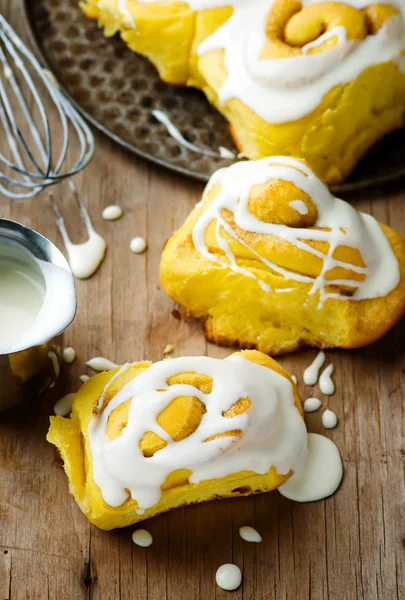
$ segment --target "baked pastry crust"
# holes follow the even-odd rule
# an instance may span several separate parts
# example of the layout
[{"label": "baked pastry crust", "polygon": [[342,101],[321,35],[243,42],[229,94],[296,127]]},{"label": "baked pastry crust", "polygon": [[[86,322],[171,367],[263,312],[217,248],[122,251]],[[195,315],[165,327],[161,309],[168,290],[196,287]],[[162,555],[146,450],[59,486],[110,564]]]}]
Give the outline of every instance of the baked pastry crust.
[{"label": "baked pastry crust", "polygon": [[[77,393],[70,418],[52,417],[47,440],[58,448],[64,463],[64,468],[69,479],[70,492],[87,518],[99,528],[107,530],[127,526],[175,508],[218,498],[232,497],[274,490],[287,480],[293,471],[281,476],[273,466],[264,475],[245,470],[222,477],[194,483],[189,483],[190,471],[183,469],[173,470],[161,486],[160,501],[140,514],[138,502],[130,497],[119,506],[114,507],[107,504],[94,476],[94,460],[89,434],[91,424],[95,417],[103,412],[127,384],[149,369],[153,363],[139,362],[122,369],[118,369],[98,375],[87,381]],[[194,397],[178,396],[157,416],[157,424],[169,434],[175,443],[189,437],[199,426],[205,406]],[[291,410],[297,409],[299,423],[302,416],[301,400],[296,385],[286,372],[272,359],[256,351],[245,351],[235,355],[278,374],[290,384]],[[210,393],[213,385],[212,378],[200,373],[183,372],[175,375],[167,380],[168,386],[180,384],[192,386],[205,394]],[[118,438],[127,425],[131,401],[119,405],[110,415],[105,433],[110,440]],[[153,456],[165,447],[165,442],[154,432],[147,430],[138,444],[146,458]],[[241,398],[223,413],[224,417],[231,418],[251,410],[250,398]],[[228,435],[239,435],[236,430],[214,436],[222,438]],[[101,398],[102,406],[98,406]]]},{"label": "baked pastry crust", "polygon": [[[210,101],[229,121],[233,137],[242,154],[251,159],[275,155],[301,156],[306,159],[325,181],[335,184],[343,181],[372,146],[390,132],[404,125],[405,101],[405,80],[399,51],[395,60],[381,61],[382,49],[375,50],[375,65],[373,60],[353,76],[351,72],[353,56],[392,19],[400,19],[398,11],[390,2],[367,6],[361,11],[347,3],[319,2],[305,6],[297,0],[275,0],[268,17],[266,39],[259,63],[281,62],[280,70],[288,74],[281,83],[272,76],[251,75],[242,83],[243,93],[233,88],[229,98],[221,98],[223,86],[229,76],[224,49],[214,48],[202,53],[198,50],[224,26],[228,25],[235,9],[227,5],[196,11],[184,2],[141,2],[127,0],[124,13],[119,0],[84,0],[80,4],[86,14],[97,21],[108,37],[119,32],[132,50],[145,56],[155,65],[162,79],[168,83],[192,86],[202,90]],[[288,72],[304,73],[312,68],[310,62],[302,67],[291,62],[302,57],[315,61],[337,48],[339,42],[342,47],[341,65],[333,63],[329,69],[346,69],[335,79],[338,83],[325,86],[325,92],[313,106],[300,112],[303,101],[315,93],[316,85],[328,76],[328,64],[310,81],[299,81],[296,74],[289,81]],[[254,98],[262,94],[264,107],[274,104],[293,106],[294,110],[275,120],[263,117],[247,103],[246,97]],[[344,27],[345,40],[328,34]],[[270,88],[276,95],[267,99],[265,94]],[[401,35],[390,29],[385,36]],[[313,43],[323,37],[329,35],[322,43]],[[243,35],[242,30],[239,43],[244,44]],[[231,51],[239,50],[237,46],[231,46]]]},{"label": "baked pastry crust", "polygon": [[[334,198],[303,162],[283,157],[238,163],[214,175],[203,196],[184,224],[167,243],[162,254],[160,273],[161,283],[168,295],[184,309],[183,315],[200,319],[207,339],[217,344],[257,349],[271,355],[287,353],[304,346],[354,348],[370,344],[381,337],[398,322],[405,312],[405,242],[401,235],[389,227],[355,211],[348,204]],[[373,225],[376,234],[383,232],[383,250],[375,252],[368,265],[365,261],[366,249],[378,246],[372,235],[359,229],[350,242],[354,247],[343,246],[344,234],[332,257],[338,261],[329,263],[329,268],[324,272],[330,246],[327,241],[319,241],[318,213],[331,202],[338,202],[341,209],[350,211],[351,227],[356,228],[358,221]],[[248,211],[262,230],[275,225],[269,234],[243,229],[235,223],[235,214],[229,209],[211,212],[225,186],[235,183],[233,211],[239,204],[237,185],[245,185],[252,169],[261,176],[262,170],[270,169],[269,180],[249,190]],[[379,289],[385,272],[392,273],[397,269],[397,277],[382,295],[374,294],[372,289],[363,299],[357,299],[354,290],[371,281],[372,269],[381,267],[380,275],[373,280],[372,286]],[[288,180],[290,168],[304,181],[312,176],[312,182],[323,198],[311,197]],[[196,248],[196,229],[206,219],[200,243],[206,245],[206,252]],[[271,178],[272,168],[279,172],[278,162],[285,164],[280,174],[287,179]],[[295,201],[301,202],[305,215],[293,208]],[[333,234],[335,216],[326,221]],[[379,255],[383,261],[383,253],[389,262],[379,265]],[[323,240],[328,240],[328,229],[324,229]],[[300,242],[300,234],[305,237],[306,247]],[[207,214],[214,215],[207,225]],[[305,173],[300,173],[300,164]]]}]

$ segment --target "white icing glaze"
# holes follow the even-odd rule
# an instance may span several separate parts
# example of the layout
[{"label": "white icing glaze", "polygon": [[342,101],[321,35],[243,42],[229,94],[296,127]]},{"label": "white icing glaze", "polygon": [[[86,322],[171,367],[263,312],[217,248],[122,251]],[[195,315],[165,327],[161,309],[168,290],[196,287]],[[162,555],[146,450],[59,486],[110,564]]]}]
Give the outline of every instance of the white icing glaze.
[{"label": "white icing glaze", "polygon": [[[259,278],[249,269],[239,266],[229,243],[221,234],[222,230],[249,249],[267,267],[279,275],[283,282],[293,281],[309,285],[308,295],[319,294],[319,305],[332,298],[346,301],[368,299],[385,296],[397,286],[400,278],[398,262],[380,225],[372,216],[358,212],[349,204],[333,196],[328,189],[314,173],[302,163],[290,157],[272,157],[254,161],[239,162],[218,171],[211,178],[207,190],[219,185],[219,193],[197,220],[193,229],[193,243],[198,252],[207,259],[218,265],[257,280],[259,286],[266,292],[272,291],[268,284]],[[250,212],[248,206],[251,189],[256,185],[268,183],[272,180],[280,180],[293,183],[310,197],[318,209],[318,217],[313,227],[293,227],[261,221]],[[323,266],[318,276],[312,277],[280,266],[268,260],[239,238],[235,230],[225,219],[222,213],[225,208],[231,212],[236,226],[244,231],[276,237],[323,260]],[[360,250],[366,267],[360,267],[334,258],[334,252],[340,245]],[[205,240],[206,231],[212,221],[216,222],[216,241],[225,256],[218,255],[210,251]],[[327,278],[331,271],[339,266],[363,277],[363,281]],[[308,241],[319,241],[328,243],[328,250],[326,254],[309,245]],[[340,287],[333,291],[327,289],[332,286],[347,286],[353,290],[352,295],[340,293]]]},{"label": "white icing glaze", "polygon": [[103,357],[95,357],[84,363],[93,370],[99,372],[112,370],[120,366],[113,362]]},{"label": "white icing glaze", "polygon": [[152,536],[147,530],[143,529],[138,529],[133,532],[132,537],[132,541],[137,545],[141,547],[149,547],[151,546],[153,542],[153,538]]},{"label": "white icing glaze", "polygon": [[294,200],[289,203],[289,205],[301,215],[305,215],[308,213],[308,209],[306,205],[303,201],[299,200]]},{"label": "white icing glaze", "polygon": [[315,358],[311,365],[305,369],[303,377],[305,385],[314,386],[318,381],[319,376],[319,372],[326,360],[326,356],[324,352],[320,351]]},{"label": "white icing glaze", "polygon": [[338,423],[338,419],[336,414],[332,411],[328,409],[326,409],[322,415],[322,423],[325,429],[332,429],[336,427]]},{"label": "white icing glaze", "polygon": [[[337,85],[352,81],[370,66],[391,61],[397,62],[402,69],[404,60],[401,53],[405,46],[404,24],[405,8],[403,1],[385,0],[386,4],[397,6],[402,16],[391,17],[375,35],[368,35],[362,40],[348,40],[345,27],[337,27],[323,34],[316,40],[303,47],[301,55],[288,58],[261,60],[261,55],[266,43],[266,24],[274,0],[188,0],[187,4],[193,9],[200,10],[224,6],[234,7],[230,18],[199,45],[198,54],[202,56],[212,51],[223,50],[227,78],[218,93],[221,105],[234,98],[238,99],[269,123],[282,123],[296,120],[312,112],[321,102],[324,96]],[[333,47],[318,53],[309,54],[308,50],[335,36],[338,42]],[[344,3],[360,10],[381,0],[339,0]],[[136,26],[128,8],[127,0],[120,0],[120,11],[126,16],[132,27]],[[321,0],[302,0],[304,8]],[[159,0],[137,0],[143,3],[151,3]]]},{"label": "white icing glaze", "polygon": [[295,384],[297,384],[297,380],[298,381],[296,376],[295,375],[291,375],[291,378]]},{"label": "white icing glaze", "polygon": [[54,412],[56,415],[65,417],[71,413],[74,399],[76,394],[71,393],[66,395],[57,401],[54,406]]},{"label": "white icing glaze", "polygon": [[219,146],[219,153],[213,151],[200,148],[186,140],[178,129],[170,119],[167,114],[160,110],[154,109],[151,114],[161,123],[165,126],[169,135],[179,143],[190,150],[204,155],[231,159],[235,158],[235,154],[228,149],[222,146]]},{"label": "white icing glaze", "polygon": [[138,254],[144,253],[147,247],[147,244],[145,239],[141,237],[136,237],[131,240],[130,245],[130,249],[133,253]]},{"label": "white icing glaze", "polygon": [[298,471],[293,474],[283,485],[278,488],[282,495],[292,500],[299,502],[306,502],[319,500],[327,497],[333,494],[339,486],[343,476],[343,469],[342,462],[339,451],[336,446],[330,439],[318,434],[309,433],[307,450],[303,455],[303,461]]},{"label": "white icing glaze", "polygon": [[223,146],[219,146],[219,154],[221,158],[235,159],[235,153]]},{"label": "white icing glaze", "polygon": [[[288,473],[300,460],[305,448],[307,439],[305,424],[295,405],[290,381],[274,371],[233,355],[224,360],[205,357],[178,358],[155,363],[124,386],[102,411],[105,394],[111,382],[107,386],[98,402],[99,414],[93,417],[88,430],[93,462],[93,475],[105,501],[112,506],[120,506],[128,497],[128,492],[137,502],[140,510],[144,510],[156,504],[161,496],[161,486],[171,472],[180,468],[189,469],[192,473],[189,478],[191,484],[247,470],[264,475],[273,465],[281,475]],[[206,410],[197,429],[185,439],[176,442],[156,423],[156,416],[179,395],[195,397],[205,404]],[[118,439],[110,440],[104,435],[110,413],[127,400],[131,400],[128,422]],[[191,385],[180,384],[169,386],[166,381],[172,376],[181,372],[203,373],[213,379],[212,391],[207,395]],[[153,431],[168,443],[151,458],[145,458],[138,444],[146,431]],[[224,412],[243,397],[250,397],[251,405],[249,411],[231,418],[222,417]],[[232,430],[241,430],[242,436],[229,436],[209,438]],[[130,365],[124,365],[121,372]]]},{"label": "white icing glaze", "polygon": [[60,372],[59,360],[57,354],[53,351],[49,351],[47,354],[48,358],[51,360],[55,378],[56,380],[59,376]]},{"label": "white icing glaze", "polygon": [[122,209],[120,206],[116,205],[110,205],[106,207],[105,207],[102,213],[103,220],[104,219],[110,221],[114,221],[119,219],[122,217],[123,213]]},{"label": "white icing glaze", "polygon": [[88,241],[78,244],[74,244],[70,241],[65,243],[69,264],[74,275],[79,279],[86,279],[92,276],[98,269],[104,258],[106,250],[106,242],[98,233],[93,230],[89,235]]},{"label": "white icing glaze", "polygon": [[107,245],[103,237],[96,232],[83,202],[79,196],[73,182],[70,182],[70,187],[74,195],[79,206],[81,216],[86,228],[88,235],[87,241],[83,243],[75,244],[71,241],[63,219],[56,205],[54,203],[58,227],[61,233],[68,256],[68,261],[73,274],[79,279],[86,279],[90,277],[97,271],[103,260],[106,252]]},{"label": "white icing glaze", "polygon": [[225,590],[229,591],[236,590],[240,586],[242,579],[242,575],[241,571],[239,567],[233,564],[225,564],[219,567],[216,573],[216,582],[219,587]]},{"label": "white icing glaze", "polygon": [[79,378],[82,383],[83,383],[89,380],[91,378],[88,375],[84,374],[79,377]]},{"label": "white icing glaze", "polygon": [[335,392],[335,385],[332,379],[332,375],[334,371],[334,366],[331,362],[324,370],[321,375],[319,379],[319,385],[321,392],[325,395],[333,395]]},{"label": "white icing glaze", "polygon": [[239,530],[240,535],[243,540],[252,543],[259,543],[263,540],[262,539],[261,535],[253,528],[249,526],[242,526]]},{"label": "white icing glaze", "polygon": [[313,397],[309,397],[311,398],[306,399],[303,404],[303,410],[306,412],[314,412],[318,410],[321,406],[321,401],[317,398]]},{"label": "white icing glaze", "polygon": [[76,353],[73,347],[65,347],[63,351],[63,360],[68,364],[69,364],[73,363],[76,358]]},{"label": "white icing glaze", "polygon": [[[64,267],[49,263],[36,257],[19,243],[0,237],[0,286],[2,290],[0,294],[0,354],[7,354],[37,346],[51,339],[64,330],[74,317],[76,309],[76,297],[73,278],[70,272]],[[59,365],[54,368],[56,374]]]}]

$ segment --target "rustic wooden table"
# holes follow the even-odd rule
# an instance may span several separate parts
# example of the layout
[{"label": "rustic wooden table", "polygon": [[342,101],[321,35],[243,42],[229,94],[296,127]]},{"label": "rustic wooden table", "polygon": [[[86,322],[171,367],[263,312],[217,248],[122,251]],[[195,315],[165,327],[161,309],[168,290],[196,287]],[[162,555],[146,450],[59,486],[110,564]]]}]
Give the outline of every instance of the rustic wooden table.
[{"label": "rustic wooden table", "polygon": [[[328,434],[340,447],[346,472],[342,486],[333,498],[312,504],[294,504],[275,492],[255,497],[220,501],[178,510],[145,523],[155,539],[149,550],[136,547],[131,540],[131,529],[107,533],[90,526],[68,494],[66,478],[45,438],[53,403],[61,395],[78,389],[87,358],[102,354],[118,362],[160,358],[167,342],[175,347],[175,357],[186,354],[225,357],[229,352],[206,343],[197,324],[185,324],[172,317],[173,304],[159,287],[158,268],[163,243],[182,222],[200,195],[203,187],[134,158],[97,134],[97,151],[91,166],[75,180],[98,229],[108,242],[107,258],[98,273],[88,281],[77,282],[79,309],[76,319],[65,335],[65,345],[74,345],[79,356],[73,366],[66,367],[53,392],[22,411],[0,417],[0,600],[77,600],[88,598],[95,600],[205,600],[228,598],[230,593],[219,590],[214,581],[215,570],[226,561],[238,564],[243,572],[243,584],[231,598],[250,600],[378,600],[399,600],[405,598],[405,562],[404,403],[401,389],[405,382],[404,323],[377,344],[356,352],[329,352],[327,357],[335,363],[337,393],[322,402],[338,413],[339,426]],[[404,181],[391,186],[350,196],[355,206],[398,228],[405,235]],[[0,216],[15,219],[40,231],[63,249],[46,192],[36,199],[13,203],[0,196]],[[85,236],[73,201],[64,185],[55,190],[76,241]],[[281,363],[298,376],[303,396],[309,395],[302,382],[302,371],[316,353],[308,350],[282,359]],[[101,219],[103,206],[117,201],[125,211],[125,217],[114,224]],[[244,543],[237,533],[241,525],[254,525],[264,537],[259,545]],[[149,244],[148,252],[138,257],[129,252],[129,242],[134,235],[145,235]],[[15,0],[0,0],[0,10],[16,26],[20,23]],[[310,431],[323,432],[318,412],[306,418]]]}]

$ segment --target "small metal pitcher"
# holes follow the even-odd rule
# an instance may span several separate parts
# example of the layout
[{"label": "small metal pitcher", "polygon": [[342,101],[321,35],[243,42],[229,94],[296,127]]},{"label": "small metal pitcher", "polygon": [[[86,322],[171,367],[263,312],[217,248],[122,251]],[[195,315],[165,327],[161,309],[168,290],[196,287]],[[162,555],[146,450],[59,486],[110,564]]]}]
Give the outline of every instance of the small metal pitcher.
[{"label": "small metal pitcher", "polygon": [[60,251],[47,239],[33,230],[16,222],[0,218],[0,249],[13,249],[24,254],[29,261],[34,261],[41,271],[44,279],[44,300],[37,316],[31,326],[21,335],[17,335],[15,340],[6,344],[0,343],[0,411],[11,409],[54,385],[60,371],[61,361],[61,334],[75,318],[77,303],[73,276],[66,260]]}]

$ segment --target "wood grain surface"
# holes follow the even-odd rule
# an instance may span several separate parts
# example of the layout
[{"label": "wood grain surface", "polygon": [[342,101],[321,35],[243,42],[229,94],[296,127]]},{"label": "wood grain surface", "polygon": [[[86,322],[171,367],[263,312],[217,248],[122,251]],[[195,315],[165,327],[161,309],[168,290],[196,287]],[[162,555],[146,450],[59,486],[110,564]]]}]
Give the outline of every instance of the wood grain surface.
[{"label": "wood grain surface", "polygon": [[[158,270],[163,242],[180,226],[201,193],[202,187],[134,158],[97,134],[97,151],[91,166],[75,180],[97,228],[109,244],[105,262],[92,280],[77,282],[79,308],[76,320],[66,333],[64,343],[77,349],[78,359],[65,369],[54,390],[15,414],[0,415],[0,600],[206,600],[232,598],[236,600],[402,600],[405,596],[405,561],[404,404],[402,389],[405,382],[404,323],[377,344],[355,352],[328,352],[328,359],[335,363],[337,391],[329,400],[313,390],[339,417],[339,427],[325,434],[337,443],[344,459],[344,483],[331,499],[311,504],[294,504],[275,492],[249,498],[219,501],[175,511],[144,523],[155,539],[148,550],[132,544],[131,529],[107,533],[90,526],[69,495],[66,477],[45,437],[54,401],[66,393],[79,389],[79,376],[87,371],[83,362],[99,354],[118,362],[161,358],[165,344],[173,344],[176,356],[205,354],[223,358],[231,352],[206,343],[197,323],[183,324],[172,315],[175,307],[159,287]],[[350,197],[355,206],[390,224],[405,235],[405,181]],[[30,225],[63,248],[46,192],[36,199],[14,203],[0,196],[0,215]],[[66,183],[54,190],[75,242],[84,239],[84,231]],[[243,570],[243,584],[236,592],[224,592],[215,585],[215,570],[225,562],[234,562]],[[281,359],[282,364],[298,377],[300,389],[304,397],[314,392],[304,387],[301,374],[316,352],[308,350]],[[117,201],[126,212],[122,220],[112,223],[101,220],[102,207]],[[0,10],[16,28],[21,24],[16,0],[0,0]],[[239,537],[238,528],[243,525],[254,525],[264,538],[261,544],[248,544]],[[139,257],[130,253],[128,244],[134,235],[145,235],[149,250]],[[306,417],[309,430],[324,433],[319,412]]]}]

